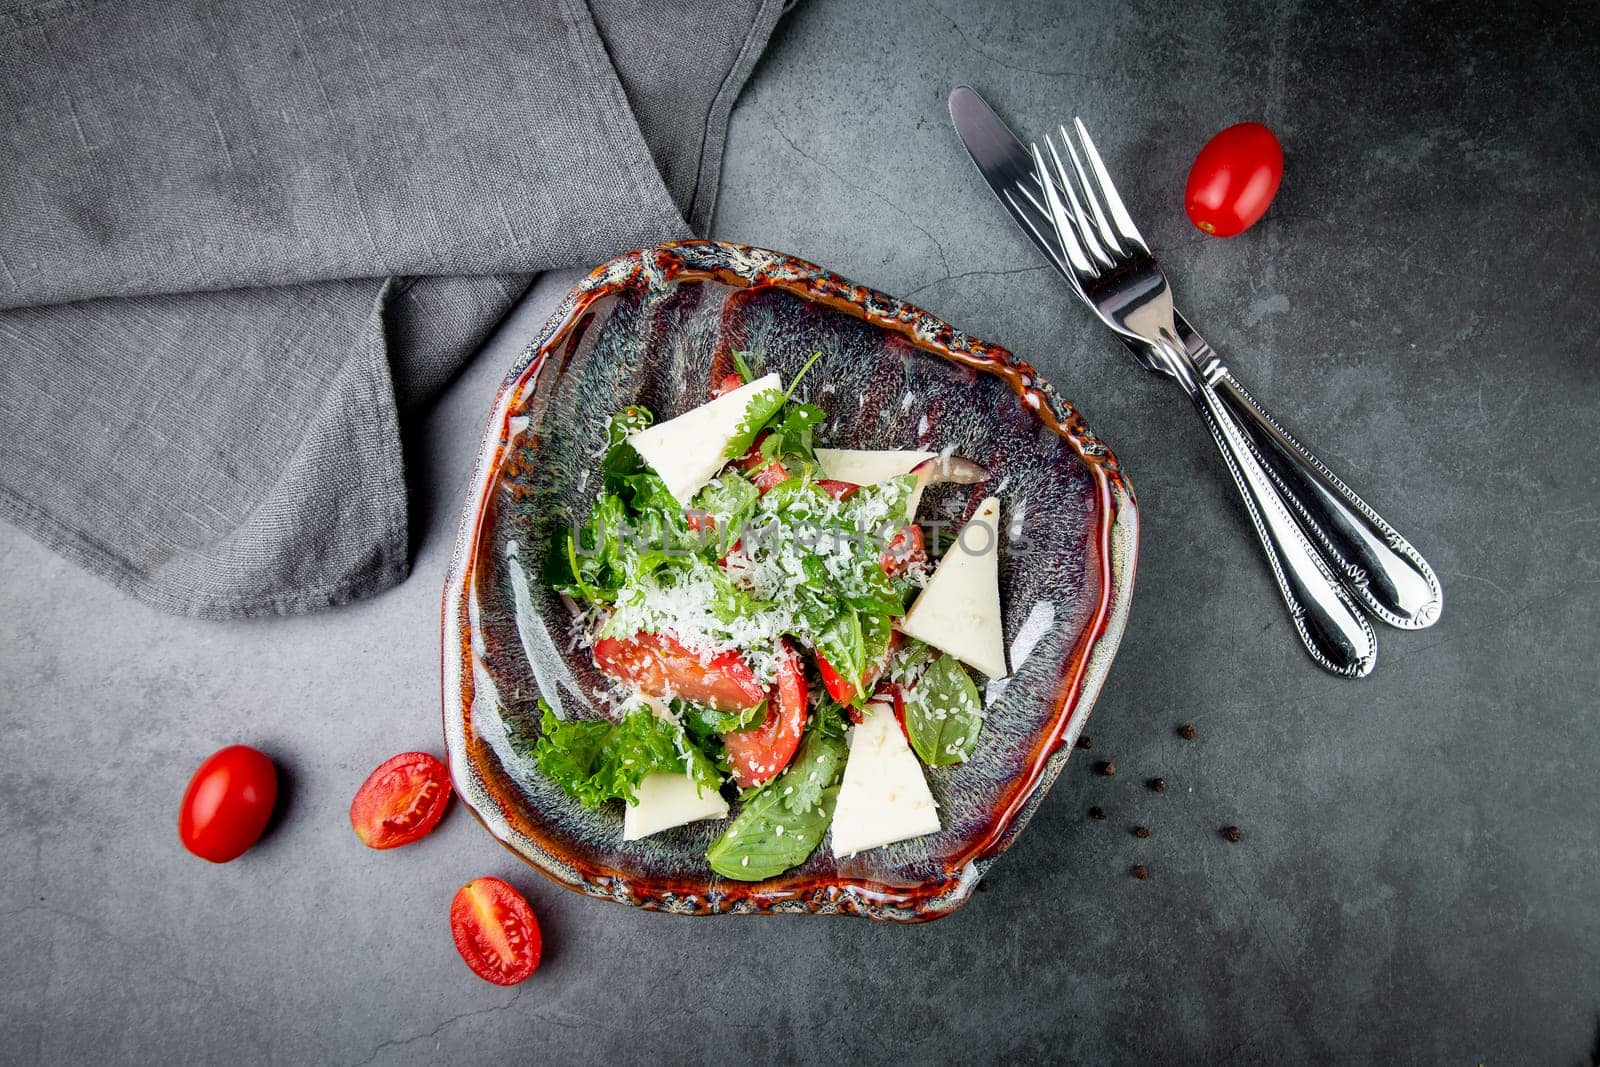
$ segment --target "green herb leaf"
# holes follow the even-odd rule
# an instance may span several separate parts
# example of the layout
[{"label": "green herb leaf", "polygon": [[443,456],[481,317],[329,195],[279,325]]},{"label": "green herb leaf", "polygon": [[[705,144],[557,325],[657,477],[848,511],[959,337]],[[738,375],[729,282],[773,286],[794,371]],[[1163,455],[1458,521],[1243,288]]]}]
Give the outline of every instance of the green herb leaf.
[{"label": "green herb leaf", "polygon": [[[744,881],[756,881],[772,877],[804,862],[820,843],[832,819],[838,791],[837,781],[847,755],[845,743],[839,738],[814,729],[809,732],[791,766],[745,803],[744,807],[707,850],[707,859],[713,870],[727,878]],[[791,805],[791,800],[803,793],[812,803]]]},{"label": "green herb leaf", "polygon": [[926,765],[944,766],[963,763],[974,749],[983,723],[982,703],[975,684],[960,663],[949,655],[941,654],[929,664],[919,680],[904,692],[905,723],[912,747]]},{"label": "green herb leaf", "polygon": [[866,668],[866,647],[861,618],[855,610],[847,609],[836,614],[816,636],[817,651],[826,658],[831,668],[843,679],[859,690],[862,676]]},{"label": "green herb leaf", "polygon": [[802,367],[785,390],[766,389],[751,397],[736,432],[723,452],[726,459],[738,458],[746,453],[759,435],[783,408],[808,371],[821,357],[822,353],[818,350]]},{"label": "green herb leaf", "polygon": [[679,725],[645,710],[636,710],[617,723],[603,720],[566,721],[558,720],[541,698],[541,733],[531,753],[544,774],[587,807],[596,808],[614,798],[635,802],[635,788],[646,775],[654,773],[689,773],[702,788],[719,789],[721,780],[709,758],[697,749]]},{"label": "green herb leaf", "polygon": [[683,701],[674,701],[674,710],[679,710],[685,727],[695,738],[728,733],[739,733],[751,731],[763,725],[767,717],[768,703],[764,701],[755,707],[735,712],[724,712]]},{"label": "green herb leaf", "polygon": [[731,356],[737,371],[745,384],[755,380],[759,377],[752,369],[747,360],[748,352],[740,350],[732,350]]}]

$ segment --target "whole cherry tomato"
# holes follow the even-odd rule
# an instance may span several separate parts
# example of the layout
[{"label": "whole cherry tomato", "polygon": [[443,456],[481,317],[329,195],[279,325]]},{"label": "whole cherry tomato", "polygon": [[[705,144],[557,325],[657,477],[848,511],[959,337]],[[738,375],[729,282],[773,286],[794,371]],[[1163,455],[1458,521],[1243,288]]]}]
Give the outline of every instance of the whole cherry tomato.
[{"label": "whole cherry tomato", "polygon": [[392,757],[373,771],[358,790],[351,804],[350,820],[355,833],[368,846],[375,849],[387,849],[409,844],[427,835],[436,827],[449,802],[451,787],[448,770],[439,759],[426,752],[408,752]]},{"label": "whole cherry tomato", "polygon": [[181,843],[193,854],[217,864],[233,860],[253,846],[265,830],[277,798],[277,771],[268,756],[246,745],[234,745],[219,750],[203,762],[191,778],[180,808],[178,824]]},{"label": "whole cherry tomato", "polygon": [[1281,181],[1284,159],[1281,145],[1268,127],[1256,122],[1244,122],[1223,129],[1202,148],[1189,172],[1186,189],[1186,212],[1195,226],[1214,237],[1236,236],[1259,220],[1270,206]]},{"label": "whole cherry tomato", "polygon": [[480,877],[461,887],[452,900],[450,914],[452,938],[462,958],[478,977],[498,985],[515,985],[530,976],[539,965],[542,949],[542,935],[536,918],[526,899],[512,886],[497,877]]}]

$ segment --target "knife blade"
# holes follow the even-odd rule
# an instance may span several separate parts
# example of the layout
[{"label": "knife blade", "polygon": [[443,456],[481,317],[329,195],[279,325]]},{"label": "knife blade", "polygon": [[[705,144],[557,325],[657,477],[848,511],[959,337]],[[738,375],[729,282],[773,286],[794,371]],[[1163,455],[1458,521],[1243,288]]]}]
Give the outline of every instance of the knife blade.
[{"label": "knife blade", "polygon": [[[1055,238],[1053,225],[1040,199],[1041,191],[1029,150],[981,96],[969,86],[961,85],[951,91],[948,102],[952,123],[963,144],[990,189],[1025,234],[1064,278],[1072,278]],[[1208,348],[1180,313],[1175,314],[1179,336],[1191,353],[1202,354]],[[1139,364],[1157,374],[1167,373],[1137,344],[1124,343]]]}]

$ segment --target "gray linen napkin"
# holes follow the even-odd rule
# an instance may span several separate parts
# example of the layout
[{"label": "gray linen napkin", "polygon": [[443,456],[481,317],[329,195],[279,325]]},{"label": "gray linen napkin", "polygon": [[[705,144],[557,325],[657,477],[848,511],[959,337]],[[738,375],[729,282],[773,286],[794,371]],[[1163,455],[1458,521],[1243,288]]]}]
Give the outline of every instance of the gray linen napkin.
[{"label": "gray linen napkin", "polygon": [[405,576],[409,564],[400,423],[459,369],[540,269],[596,263],[622,252],[705,229],[712,213],[728,113],[780,15],[780,0],[451,0],[208,2],[54,0],[0,7],[0,514],[125,590],[165,610],[213,618],[310,611],[382,590]]}]

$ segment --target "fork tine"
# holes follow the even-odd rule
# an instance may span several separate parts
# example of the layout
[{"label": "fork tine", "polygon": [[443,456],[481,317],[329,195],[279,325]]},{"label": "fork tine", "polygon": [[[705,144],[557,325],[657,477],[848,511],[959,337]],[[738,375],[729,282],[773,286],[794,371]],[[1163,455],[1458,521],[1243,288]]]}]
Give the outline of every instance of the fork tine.
[{"label": "fork tine", "polygon": [[1031,144],[1031,149],[1037,170],[1037,175],[1044,190],[1048,206],[1048,213],[1055,226],[1058,241],[1071,265],[1076,276],[1080,278],[1087,277],[1091,279],[1098,277],[1099,271],[1090,261],[1079,238],[1074,224],[1056,190],[1043,156],[1037,144]]},{"label": "fork tine", "polygon": [[1037,211],[1048,216],[1048,209],[1024,186],[1018,183],[1004,191],[1005,198],[1016,211],[1019,218],[1040,243],[1041,249],[1049,258],[1053,264],[1076,285],[1076,279],[1061,249],[1060,242],[1052,227],[1047,232],[1034,223],[1033,216],[1024,209],[1019,201],[1018,193]]},{"label": "fork tine", "polygon": [[1075,129],[1094,177],[1108,208],[1112,220],[1121,236],[1130,242],[1146,255],[1150,254],[1148,246],[1130,216],[1082,120],[1075,116],[1074,123]]},{"label": "fork tine", "polygon": [[[1070,206],[1070,214],[1079,237],[1090,255],[1104,267],[1111,268],[1115,262],[1096,237],[1094,231],[1094,225],[1079,199],[1077,188],[1071,179],[1051,137],[1046,133],[1045,142],[1054,165],[1055,181],[1050,183],[1064,189]],[[1090,192],[1089,187],[1085,186],[1084,191],[1087,196]]]},{"label": "fork tine", "polygon": [[[1073,170],[1083,191],[1085,200],[1101,239],[1109,252],[1119,257],[1127,254],[1120,244],[1102,205],[1102,196],[1097,194],[1096,183],[1086,171],[1072,137],[1062,124],[1058,128],[1061,140],[1069,155]],[[1061,165],[1058,157],[1057,166]]]}]

